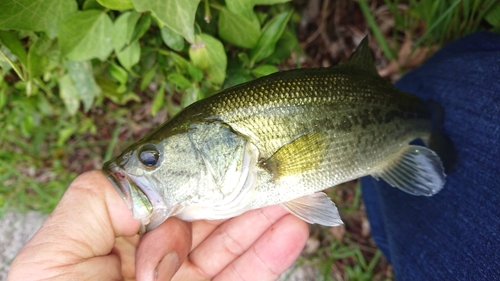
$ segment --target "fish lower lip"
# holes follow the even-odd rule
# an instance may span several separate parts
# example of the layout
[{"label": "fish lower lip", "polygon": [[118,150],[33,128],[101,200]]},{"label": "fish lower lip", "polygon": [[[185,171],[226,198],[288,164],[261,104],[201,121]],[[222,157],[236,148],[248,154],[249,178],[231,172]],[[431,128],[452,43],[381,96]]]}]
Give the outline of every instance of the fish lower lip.
[{"label": "fish lower lip", "polygon": [[[126,203],[128,207],[132,212],[135,219],[140,220],[141,224],[140,234],[155,228],[168,218],[170,213],[171,213],[165,205],[159,194],[149,187],[147,182],[139,177],[128,175],[113,162],[104,163],[103,171],[108,180],[109,180]],[[142,202],[142,204],[137,204],[138,202]],[[134,206],[134,200],[136,201]]]},{"label": "fish lower lip", "polygon": [[104,165],[103,169],[102,169],[106,177],[111,183],[114,187],[117,192],[118,192],[125,202],[127,204],[128,208],[132,210],[133,204],[130,192],[130,184],[125,174],[113,163],[108,162]]},{"label": "fish lower lip", "polygon": [[154,188],[149,181],[142,177],[129,176],[131,177],[131,181],[137,189],[130,192],[139,191],[149,203],[151,208],[147,220],[143,220],[143,224],[146,228],[146,232],[155,228],[169,217],[172,211],[169,207],[168,209],[163,199]]}]

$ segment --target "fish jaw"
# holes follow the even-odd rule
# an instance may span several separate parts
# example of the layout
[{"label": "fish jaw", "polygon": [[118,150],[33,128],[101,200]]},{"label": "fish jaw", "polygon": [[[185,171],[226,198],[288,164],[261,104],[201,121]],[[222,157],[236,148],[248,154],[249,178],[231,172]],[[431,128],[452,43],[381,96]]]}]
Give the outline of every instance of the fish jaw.
[{"label": "fish jaw", "polygon": [[111,183],[115,189],[125,202],[128,208],[132,209],[131,185],[125,173],[120,169],[118,167],[115,163],[111,162],[104,163],[104,165],[102,170],[107,178]]},{"label": "fish jaw", "polygon": [[103,170],[107,178],[112,184],[125,202],[128,207],[133,213],[133,218],[141,222],[140,233],[142,233],[154,229],[167,219],[177,208],[168,208],[159,194],[144,177],[130,175],[113,162],[109,162],[104,165]]}]

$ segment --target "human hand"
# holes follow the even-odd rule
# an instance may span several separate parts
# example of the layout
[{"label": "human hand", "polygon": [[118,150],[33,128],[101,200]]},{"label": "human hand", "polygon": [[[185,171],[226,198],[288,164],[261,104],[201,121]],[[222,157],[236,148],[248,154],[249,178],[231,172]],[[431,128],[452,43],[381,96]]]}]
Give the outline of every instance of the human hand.
[{"label": "human hand", "polygon": [[92,171],[81,175],[73,182],[54,211],[40,229],[21,251],[13,262],[7,280],[89,280],[155,280],[205,280],[209,279],[222,280],[274,280],[291,265],[300,253],[308,236],[307,224],[278,206],[273,206],[248,212],[238,217],[223,221],[199,221],[188,223],[172,217],[157,228],[140,237],[136,234],[139,229],[139,222],[133,219],[132,214],[116,191],[100,171]]}]

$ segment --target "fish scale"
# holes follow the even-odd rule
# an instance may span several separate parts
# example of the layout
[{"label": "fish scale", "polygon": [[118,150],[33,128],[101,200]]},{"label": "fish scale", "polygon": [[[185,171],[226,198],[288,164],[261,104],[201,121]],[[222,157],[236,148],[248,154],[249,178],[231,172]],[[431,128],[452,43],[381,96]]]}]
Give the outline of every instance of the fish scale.
[{"label": "fish scale", "polygon": [[[332,127],[341,120],[345,120],[351,116],[369,123],[373,123],[372,116],[364,114],[357,105],[368,106],[372,109],[377,108],[382,112],[396,111],[403,112],[415,109],[415,103],[421,103],[414,97],[396,90],[390,83],[370,74],[359,72],[349,78],[344,78],[345,74],[336,74],[343,69],[340,67],[331,69],[304,69],[288,71],[285,78],[282,73],[249,83],[241,87],[234,87],[224,92],[220,95],[214,96],[194,105],[183,112],[180,117],[190,123],[194,122],[219,120],[242,129],[240,133],[251,131],[249,135],[258,137],[255,141],[265,143],[270,138],[275,139],[279,136],[280,141],[267,148],[264,143],[261,148],[264,155],[272,154],[277,148],[295,138],[311,130],[311,126],[328,126]],[[429,123],[429,110],[423,110],[420,114],[422,121]],[[352,80],[356,80],[356,87],[350,86]],[[405,95],[409,102],[400,96]],[[378,86],[378,90],[373,89]]]}]

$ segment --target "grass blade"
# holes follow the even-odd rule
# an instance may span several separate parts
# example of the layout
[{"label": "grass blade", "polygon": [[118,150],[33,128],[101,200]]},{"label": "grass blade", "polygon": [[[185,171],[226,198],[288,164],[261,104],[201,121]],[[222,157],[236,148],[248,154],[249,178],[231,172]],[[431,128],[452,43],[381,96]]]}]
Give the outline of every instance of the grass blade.
[{"label": "grass blade", "polygon": [[366,20],[375,37],[381,48],[385,56],[390,60],[396,59],[396,55],[395,55],[393,50],[389,47],[389,45],[377,24],[371,12],[367,2],[366,0],[358,0],[359,5]]},{"label": "grass blade", "polygon": [[0,54],[8,63],[14,70],[18,76],[22,81],[25,81],[24,75],[22,73],[21,69],[15,64],[0,50]]},{"label": "grass blade", "polygon": [[118,122],[113,132],[112,137],[106,150],[103,162],[105,162],[111,159],[113,151],[117,143],[120,130],[121,126],[121,124],[122,123]]},{"label": "grass blade", "polygon": [[436,21],[428,28],[424,34],[415,44],[415,48],[419,47],[422,42],[428,37],[431,35],[434,30],[438,28],[445,18],[449,16],[453,11],[455,8],[462,0],[456,0],[444,13],[440,15]]}]

